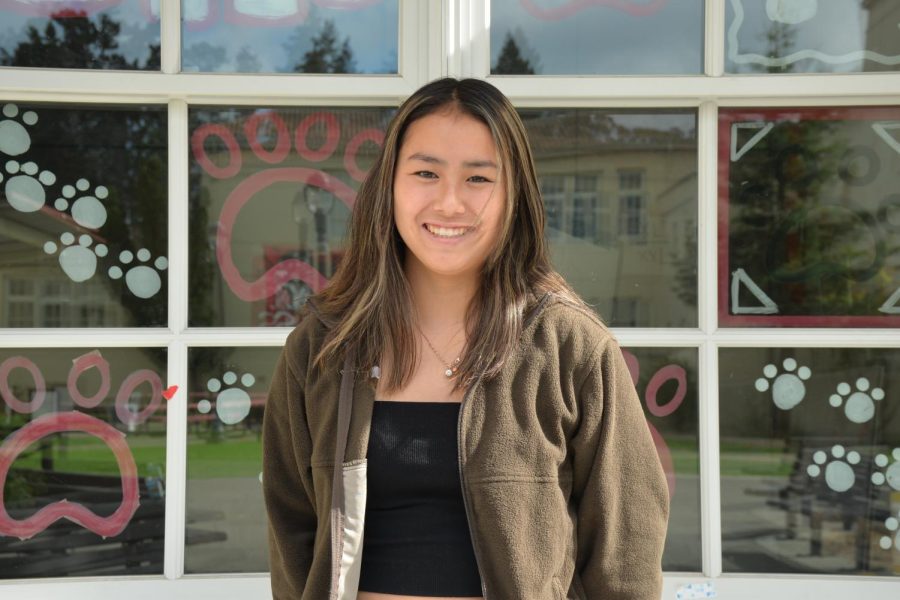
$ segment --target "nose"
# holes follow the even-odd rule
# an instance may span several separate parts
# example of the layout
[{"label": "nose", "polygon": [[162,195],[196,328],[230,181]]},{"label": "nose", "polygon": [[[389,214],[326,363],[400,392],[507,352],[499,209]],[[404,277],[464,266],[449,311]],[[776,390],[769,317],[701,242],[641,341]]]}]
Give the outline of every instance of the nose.
[{"label": "nose", "polygon": [[462,214],[466,212],[466,205],[459,185],[447,182],[442,185],[433,203],[433,208],[438,212],[443,214],[452,215]]}]

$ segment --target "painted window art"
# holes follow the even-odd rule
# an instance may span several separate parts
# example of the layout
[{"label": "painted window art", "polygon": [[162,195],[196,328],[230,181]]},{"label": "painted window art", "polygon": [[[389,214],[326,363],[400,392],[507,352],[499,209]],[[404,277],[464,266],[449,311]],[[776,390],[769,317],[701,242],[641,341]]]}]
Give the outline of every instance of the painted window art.
[{"label": "painted window art", "polygon": [[379,151],[384,129],[394,108],[285,108],[281,109],[198,109],[191,111],[190,242],[189,273],[193,284],[190,294],[190,324],[197,326],[292,326],[298,309],[312,293],[319,292],[333,274],[342,257],[344,238],[356,192]]},{"label": "painted window art", "polygon": [[166,324],[167,221],[167,177],[166,116],[164,108],[92,108],[35,105],[29,106],[0,102],[0,229],[0,327],[162,326]]},{"label": "painted window art", "polygon": [[269,379],[280,350],[276,348],[192,348],[189,353],[189,379],[186,512],[188,524],[186,528],[185,569],[187,573],[255,572],[260,573],[269,571],[261,471],[262,465],[261,425]]},{"label": "painted window art", "polygon": [[900,37],[895,3],[887,1],[863,2],[856,0],[729,0],[726,5],[726,71],[733,73],[845,72],[872,71],[900,70]]},{"label": "painted window art", "polygon": [[719,357],[723,567],[726,572],[808,573],[889,575],[900,573],[900,537],[897,530],[900,507],[900,417],[897,400],[900,354],[895,349],[835,348],[722,348]]},{"label": "painted window art", "polygon": [[183,71],[259,73],[326,73],[337,74],[398,72],[399,21],[399,0],[182,0],[183,45],[182,66]]},{"label": "painted window art", "polygon": [[670,497],[670,520],[662,563],[664,571],[698,572],[702,570],[701,556],[698,411],[699,406],[697,382],[697,351],[693,348],[641,348],[623,349],[623,355],[642,404],[649,428],[667,479]]},{"label": "painted window art", "polygon": [[491,73],[499,75],[524,75],[605,74],[609,75],[698,74],[702,71],[703,18],[703,0],[491,0],[490,5],[490,55]]},{"label": "painted window art", "polygon": [[726,326],[895,327],[900,324],[900,194],[900,109],[874,107],[866,108],[727,109],[719,112],[719,323]]},{"label": "painted window art", "polygon": [[166,404],[178,391],[176,386],[165,386],[161,373],[165,373],[166,351],[160,348],[38,349],[0,351],[0,396],[2,400],[0,460],[0,578],[17,578],[162,573],[166,477]]}]

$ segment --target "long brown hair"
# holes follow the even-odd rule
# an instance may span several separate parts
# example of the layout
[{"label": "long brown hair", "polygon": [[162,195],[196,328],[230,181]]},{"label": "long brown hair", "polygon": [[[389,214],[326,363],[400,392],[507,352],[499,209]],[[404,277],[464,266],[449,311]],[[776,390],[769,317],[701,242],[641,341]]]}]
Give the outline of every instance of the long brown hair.
[{"label": "long brown hair", "polygon": [[385,354],[391,357],[390,369],[382,374],[387,391],[402,389],[416,369],[420,351],[410,289],[403,270],[405,247],[393,219],[393,184],[398,154],[408,126],[418,119],[446,109],[457,110],[484,123],[490,131],[499,154],[500,168],[506,188],[507,206],[499,240],[483,266],[481,284],[466,313],[467,340],[455,380],[456,389],[470,386],[479,376],[494,376],[517,342],[527,308],[545,293],[554,293],[571,302],[583,306],[582,301],[550,264],[544,232],[544,209],[526,131],[513,105],[497,88],[481,80],[444,78],[428,83],[405,100],[388,126],[380,155],[359,190],[351,219],[347,252],[329,285],[313,299],[319,313],[333,324],[315,361],[321,366],[327,363],[338,364],[348,347],[356,348],[358,364],[366,368],[378,364]]}]

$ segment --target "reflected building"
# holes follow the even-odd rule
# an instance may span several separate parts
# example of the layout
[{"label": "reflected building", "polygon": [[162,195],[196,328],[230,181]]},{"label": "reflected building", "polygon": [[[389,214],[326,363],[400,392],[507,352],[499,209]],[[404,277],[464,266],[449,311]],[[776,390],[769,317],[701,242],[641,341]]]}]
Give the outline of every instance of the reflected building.
[{"label": "reflected building", "polygon": [[[547,216],[547,231],[556,268],[608,324],[615,326],[696,326],[696,246],[697,212],[696,137],[693,114],[609,114],[586,111],[522,111],[534,150]],[[674,118],[680,127],[668,127]]]},{"label": "reflected building", "polygon": [[[860,9],[868,12],[865,30],[865,48],[893,57],[900,57],[900,35],[898,35],[898,24],[900,24],[900,4],[893,0],[862,0]],[[896,70],[896,65],[886,65],[870,60],[863,61],[862,71],[887,71]]]}]

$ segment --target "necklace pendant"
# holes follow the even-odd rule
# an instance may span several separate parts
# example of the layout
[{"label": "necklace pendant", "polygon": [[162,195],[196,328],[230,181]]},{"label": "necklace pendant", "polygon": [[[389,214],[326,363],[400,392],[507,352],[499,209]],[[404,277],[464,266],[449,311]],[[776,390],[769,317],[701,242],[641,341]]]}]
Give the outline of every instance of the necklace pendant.
[{"label": "necklace pendant", "polygon": [[447,368],[444,373],[446,377],[450,378],[453,376],[454,372],[454,370],[450,368]]}]

